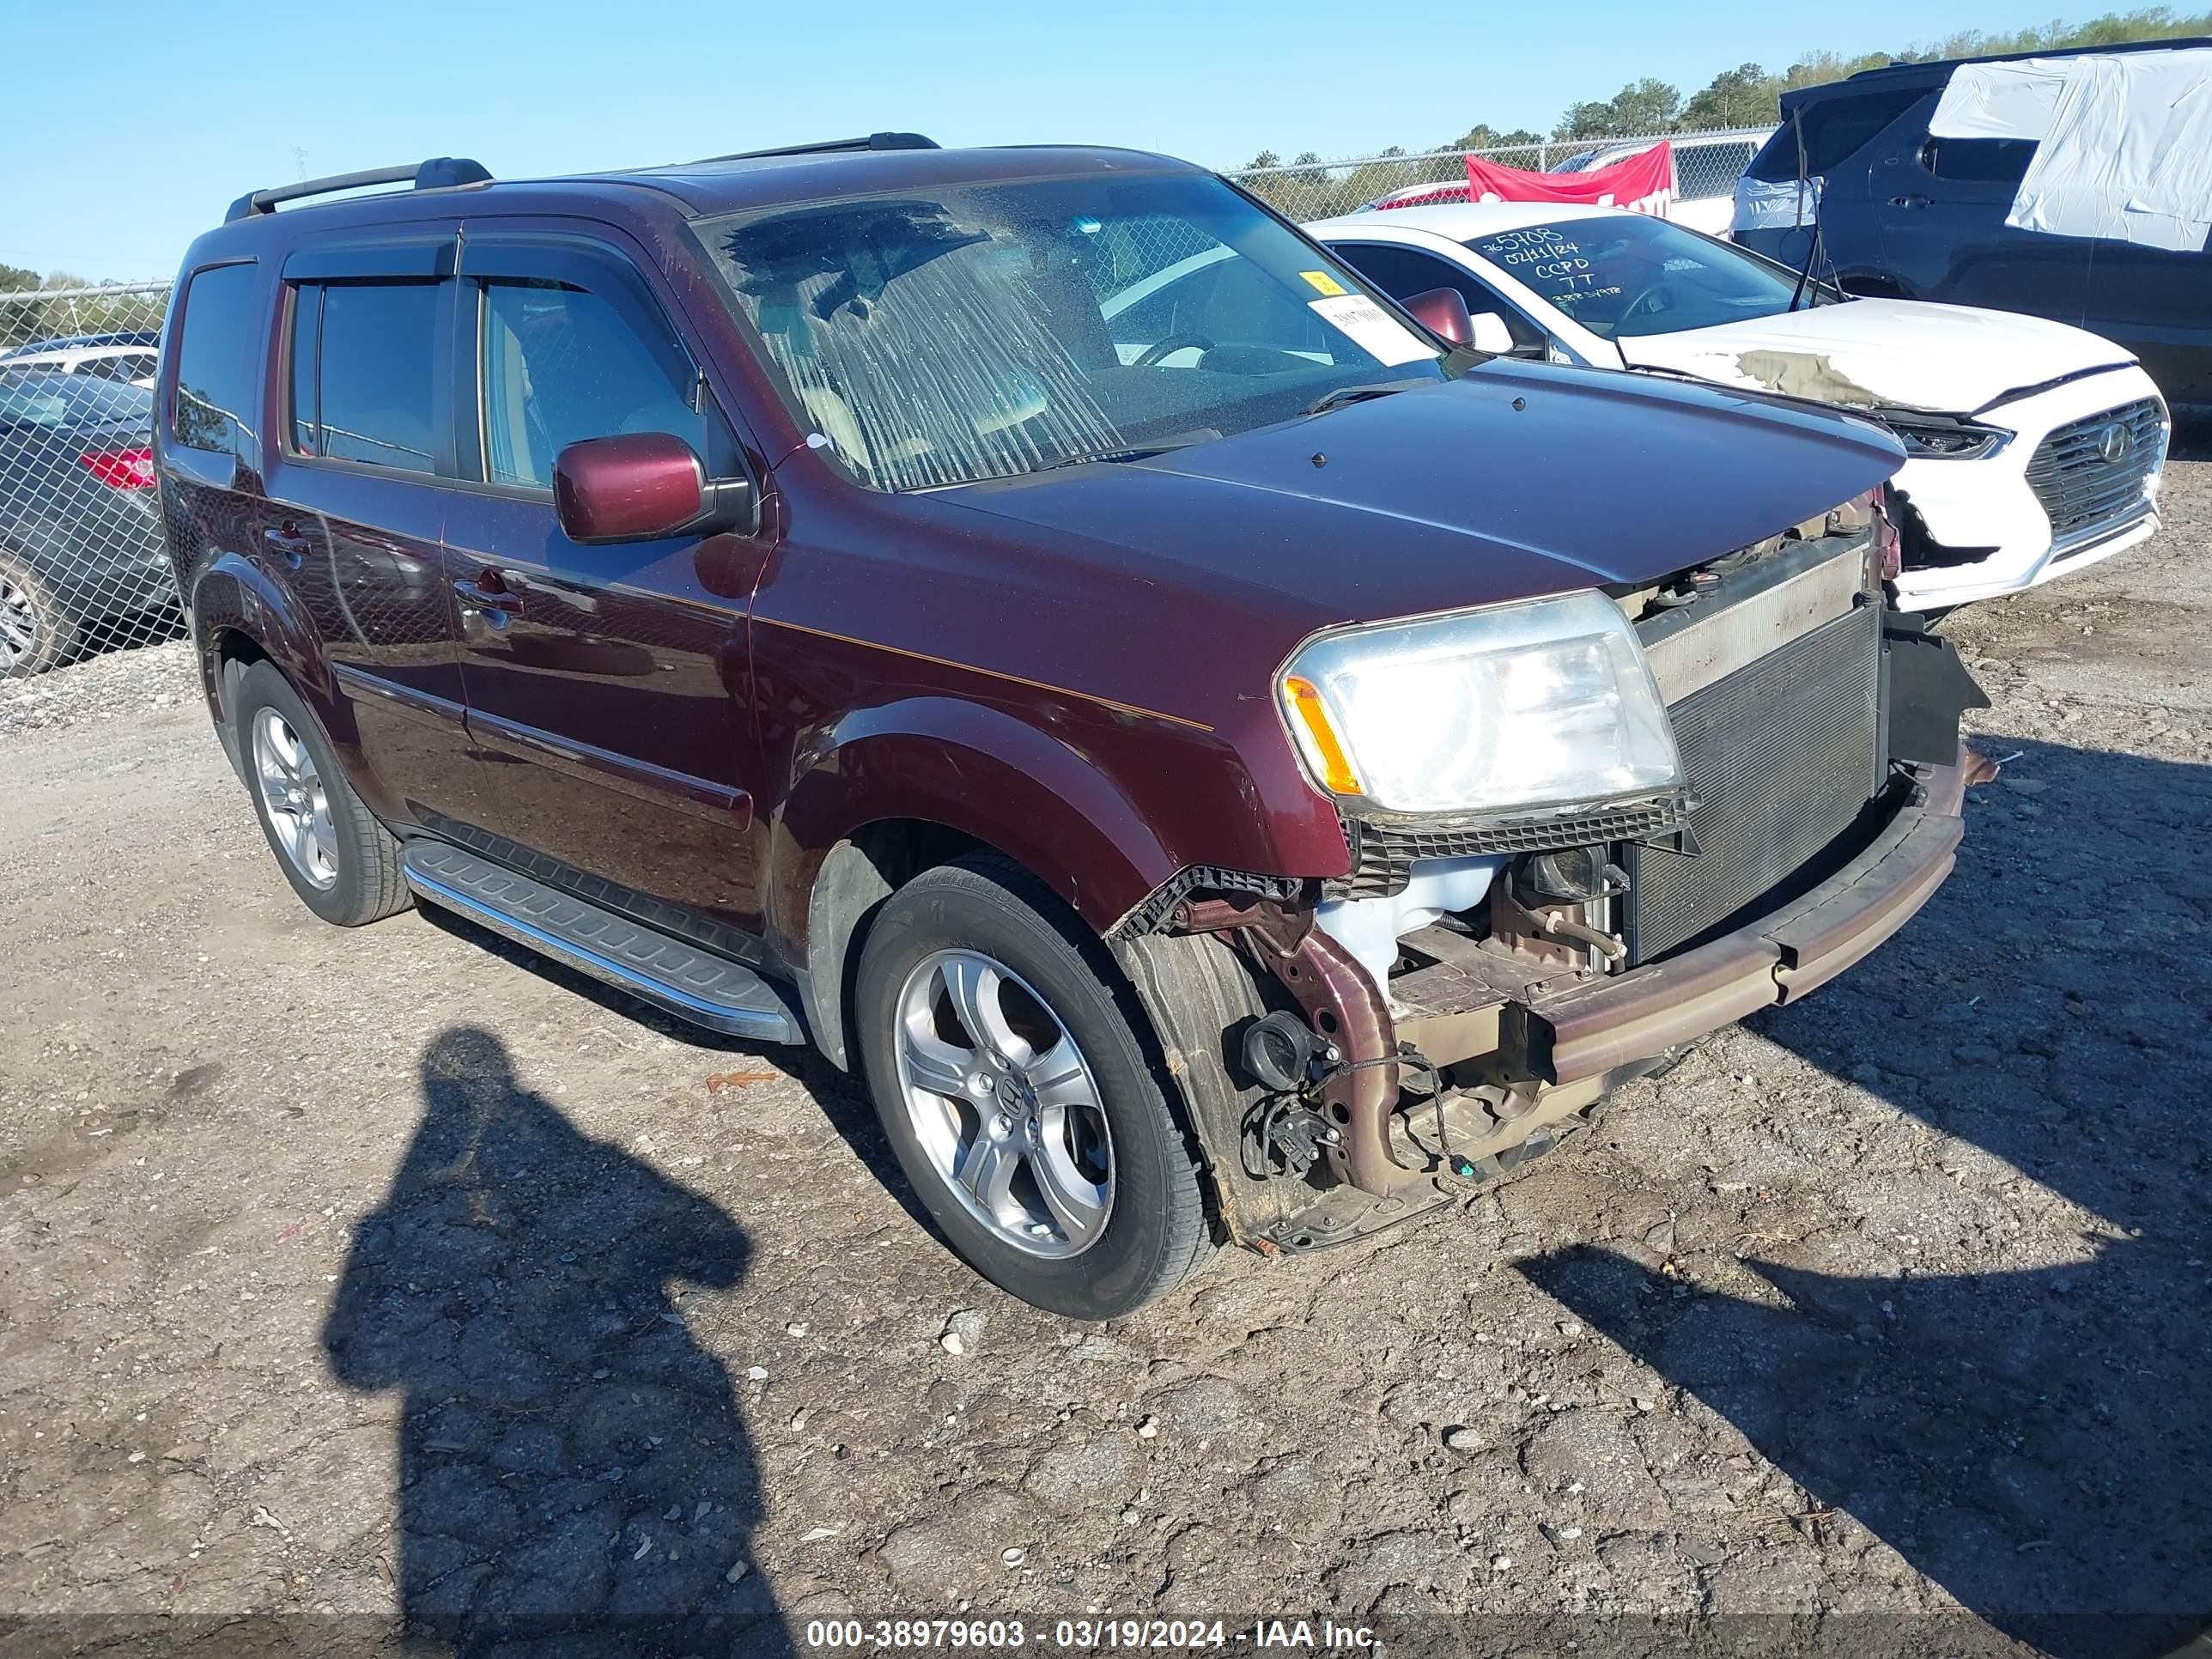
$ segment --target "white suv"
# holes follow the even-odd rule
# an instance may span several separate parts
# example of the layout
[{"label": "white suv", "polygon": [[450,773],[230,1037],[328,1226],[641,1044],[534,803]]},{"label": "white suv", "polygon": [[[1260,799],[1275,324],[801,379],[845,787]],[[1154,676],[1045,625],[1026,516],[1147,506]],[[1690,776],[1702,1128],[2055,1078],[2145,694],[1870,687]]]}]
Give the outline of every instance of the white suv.
[{"label": "white suv", "polygon": [[0,360],[8,368],[34,368],[90,375],[113,381],[146,387],[153,386],[158,362],[158,344],[117,343],[81,343],[48,342],[8,353]]}]

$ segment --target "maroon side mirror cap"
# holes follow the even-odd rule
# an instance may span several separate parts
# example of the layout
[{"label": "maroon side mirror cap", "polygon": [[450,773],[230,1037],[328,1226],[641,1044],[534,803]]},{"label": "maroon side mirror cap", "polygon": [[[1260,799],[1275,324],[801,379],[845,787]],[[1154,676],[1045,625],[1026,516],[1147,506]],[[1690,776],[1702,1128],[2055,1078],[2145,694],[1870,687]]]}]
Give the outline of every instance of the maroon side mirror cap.
[{"label": "maroon side mirror cap", "polygon": [[578,544],[604,544],[649,540],[688,532],[703,535],[750,525],[752,489],[746,480],[709,481],[699,456],[685,441],[665,433],[638,433],[580,441],[563,447],[555,459],[553,481],[557,515],[562,532]]},{"label": "maroon side mirror cap", "polygon": [[1428,290],[1405,300],[1404,308],[1437,336],[1456,346],[1474,344],[1474,325],[1465,298],[1457,289],[1447,287]]}]

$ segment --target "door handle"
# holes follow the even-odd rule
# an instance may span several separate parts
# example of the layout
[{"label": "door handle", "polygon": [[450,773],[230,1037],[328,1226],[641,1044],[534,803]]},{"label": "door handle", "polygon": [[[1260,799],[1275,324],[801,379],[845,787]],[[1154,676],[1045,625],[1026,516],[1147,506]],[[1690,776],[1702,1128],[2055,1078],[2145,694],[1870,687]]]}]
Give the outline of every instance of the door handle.
[{"label": "door handle", "polygon": [[1915,193],[1890,198],[1888,204],[1893,207],[1909,209],[1919,209],[1931,204],[1931,198]]},{"label": "door handle", "polygon": [[521,597],[507,590],[497,570],[487,568],[473,578],[455,578],[451,584],[459,599],[460,620],[465,626],[473,618],[495,632],[505,630],[513,617],[520,614],[523,608]]},{"label": "door handle", "polygon": [[290,527],[279,528],[271,526],[264,529],[263,538],[265,545],[284,560],[287,567],[296,571],[301,567],[310,545],[306,537]]},{"label": "door handle", "polygon": [[509,616],[520,614],[523,609],[522,597],[507,589],[496,571],[487,570],[475,578],[456,578],[451,584],[460,599],[463,611],[496,612]]}]

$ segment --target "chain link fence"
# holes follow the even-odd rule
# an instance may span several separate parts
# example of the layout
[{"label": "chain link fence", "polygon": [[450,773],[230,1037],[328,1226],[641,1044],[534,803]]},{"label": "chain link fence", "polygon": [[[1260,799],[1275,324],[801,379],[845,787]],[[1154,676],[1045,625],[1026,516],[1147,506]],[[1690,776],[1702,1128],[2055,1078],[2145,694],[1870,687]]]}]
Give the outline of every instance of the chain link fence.
[{"label": "chain link fence", "polygon": [[150,457],[153,386],[170,284],[152,283],[0,294],[0,678],[32,675],[94,653],[175,637],[182,621],[173,577],[164,550]]},{"label": "chain link fence", "polygon": [[1771,128],[1718,130],[1597,139],[1555,139],[1517,146],[1295,163],[1237,172],[1230,174],[1294,221],[1303,222],[1345,214],[1395,195],[1439,200],[1454,199],[1446,193],[1430,198],[1429,192],[1456,191],[1462,200],[1467,180],[1463,158],[1470,155],[1531,172],[1578,171],[1587,167],[1610,165],[1667,138],[1673,143],[1678,203],[1725,198]]}]

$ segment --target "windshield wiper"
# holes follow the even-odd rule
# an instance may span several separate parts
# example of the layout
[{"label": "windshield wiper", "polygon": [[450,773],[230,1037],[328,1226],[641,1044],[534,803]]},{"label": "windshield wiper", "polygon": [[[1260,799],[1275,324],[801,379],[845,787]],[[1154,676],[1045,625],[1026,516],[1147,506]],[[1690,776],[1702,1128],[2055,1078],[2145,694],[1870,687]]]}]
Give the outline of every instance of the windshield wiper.
[{"label": "windshield wiper", "polygon": [[1354,385],[1334,389],[1309,404],[1304,412],[1308,416],[1320,415],[1340,407],[1410,390],[1414,382],[1388,383]]},{"label": "windshield wiper", "polygon": [[1207,427],[1150,443],[1109,450],[1066,455],[1030,469],[1032,474],[1095,463],[1116,464],[1135,461],[1219,438],[1223,434],[1217,429]]}]

